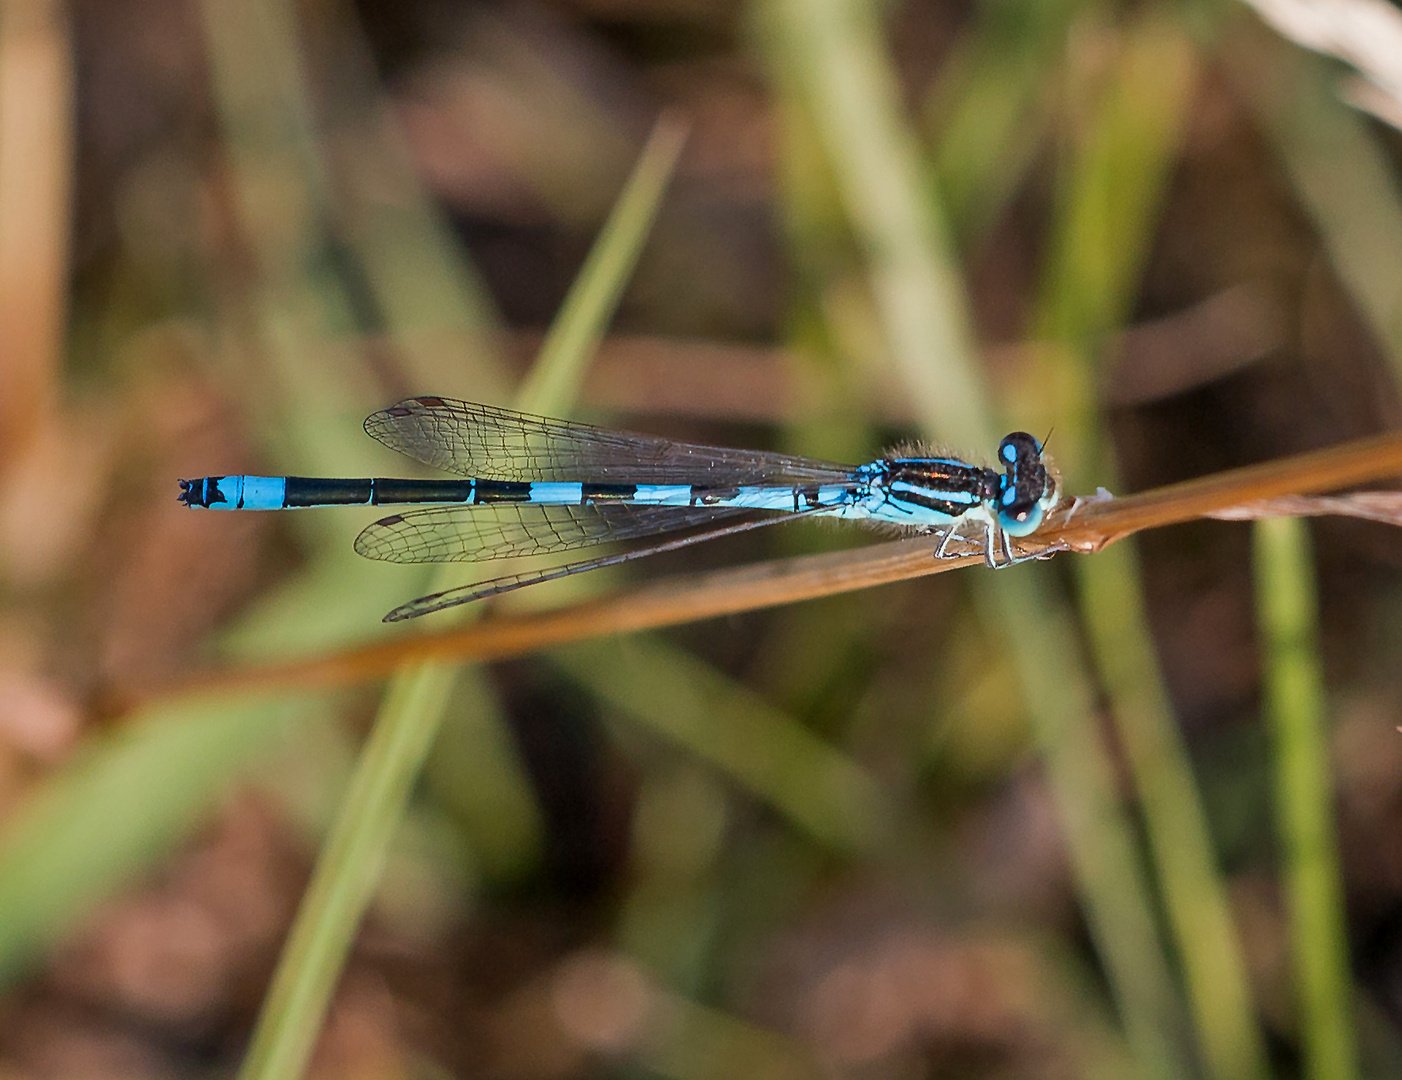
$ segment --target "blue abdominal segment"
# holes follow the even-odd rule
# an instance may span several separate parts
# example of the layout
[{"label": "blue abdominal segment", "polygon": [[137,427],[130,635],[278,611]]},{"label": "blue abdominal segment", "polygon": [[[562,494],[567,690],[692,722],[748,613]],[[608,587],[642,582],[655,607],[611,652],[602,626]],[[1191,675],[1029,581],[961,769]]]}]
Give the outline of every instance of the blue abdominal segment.
[{"label": "blue abdominal segment", "polygon": [[237,476],[206,477],[191,481],[181,480],[180,501],[190,507],[232,510],[267,510],[285,508],[286,477]]}]

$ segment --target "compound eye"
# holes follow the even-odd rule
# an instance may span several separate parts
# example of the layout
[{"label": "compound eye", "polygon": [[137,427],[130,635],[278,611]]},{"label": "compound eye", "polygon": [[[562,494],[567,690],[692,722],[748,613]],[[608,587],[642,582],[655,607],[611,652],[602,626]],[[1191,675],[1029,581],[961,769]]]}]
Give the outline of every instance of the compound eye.
[{"label": "compound eye", "polygon": [[1016,499],[1016,490],[1010,487],[1004,491],[999,501],[998,517],[1000,526],[1008,534],[1017,537],[1027,536],[1036,531],[1040,526],[1045,515],[1040,492],[1035,499]]},{"label": "compound eye", "polygon": [[1013,471],[1029,465],[1040,466],[1041,456],[1041,445],[1035,437],[1025,432],[1013,432],[1004,437],[999,446],[998,455],[1000,462],[1006,470]]}]

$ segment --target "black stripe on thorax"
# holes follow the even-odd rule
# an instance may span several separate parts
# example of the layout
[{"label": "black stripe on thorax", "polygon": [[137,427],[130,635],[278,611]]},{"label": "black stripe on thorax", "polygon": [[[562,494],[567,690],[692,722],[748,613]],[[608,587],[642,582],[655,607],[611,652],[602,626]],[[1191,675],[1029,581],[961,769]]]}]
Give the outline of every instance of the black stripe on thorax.
[{"label": "black stripe on thorax", "polygon": [[[993,470],[951,461],[932,459],[893,459],[886,462],[884,481],[888,489],[901,482],[919,490],[889,490],[889,498],[920,506],[951,517],[958,517],[988,500],[996,498],[998,490],[998,476]],[[972,501],[956,501],[939,497],[942,492],[962,492],[970,496]]]},{"label": "black stripe on thorax", "polygon": [[980,502],[970,503],[954,502],[907,490],[891,491],[887,497],[889,502],[901,502],[917,505],[937,512],[952,518],[960,517],[981,504]]},{"label": "black stripe on thorax", "polygon": [[897,459],[886,463],[885,479],[888,484],[899,482],[939,491],[966,492],[979,501],[996,498],[999,486],[999,475],[990,469],[950,462],[922,461],[916,462]]},{"label": "black stripe on thorax", "polygon": [[915,483],[924,483],[960,488],[968,487],[975,488],[984,485],[997,485],[998,473],[993,469],[959,462],[934,459],[905,459],[897,458],[884,461],[887,476],[891,479]]}]

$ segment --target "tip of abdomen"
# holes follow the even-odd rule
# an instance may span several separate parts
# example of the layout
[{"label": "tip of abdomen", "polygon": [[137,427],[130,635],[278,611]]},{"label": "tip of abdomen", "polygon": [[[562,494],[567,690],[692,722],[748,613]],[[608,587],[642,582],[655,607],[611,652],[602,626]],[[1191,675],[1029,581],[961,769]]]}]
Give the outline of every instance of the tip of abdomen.
[{"label": "tip of abdomen", "polygon": [[205,477],[192,480],[179,479],[180,490],[178,501],[187,507],[209,508],[212,501],[219,502],[225,501],[218,485],[220,477]]}]

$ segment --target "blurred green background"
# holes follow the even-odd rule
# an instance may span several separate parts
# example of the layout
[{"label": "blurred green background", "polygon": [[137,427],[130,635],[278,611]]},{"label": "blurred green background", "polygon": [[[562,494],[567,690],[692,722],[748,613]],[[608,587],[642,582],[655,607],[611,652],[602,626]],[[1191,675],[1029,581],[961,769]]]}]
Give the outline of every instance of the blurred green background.
[{"label": "blurred green background", "polygon": [[[175,478],[209,474],[406,475],[413,467],[363,436],[362,416],[409,394],[433,393],[711,442],[860,462],[914,438],[986,459],[1006,429],[1042,431],[1071,491],[1127,493],[1395,427],[1402,362],[1402,151],[1398,70],[1355,70],[1304,51],[1240,4],[1018,0],[562,0],[533,3],[286,0],[5,0],[0,5],[0,1077],[731,1077],[1283,1079],[1402,1076],[1402,543],[1393,526],[1355,521],[1202,522],[1003,573],[962,572],[662,632],[590,641],[487,667],[424,666],[357,689],[148,697],[194,672],[327,652],[386,636],[385,610],[464,574],[361,561],[350,544],[373,510],[210,516],[178,507]],[[859,531],[795,524],[517,593],[496,611],[550,607],[651,577],[869,542]],[[1397,9],[1276,0],[1264,7],[1360,63],[1402,62]]]}]

